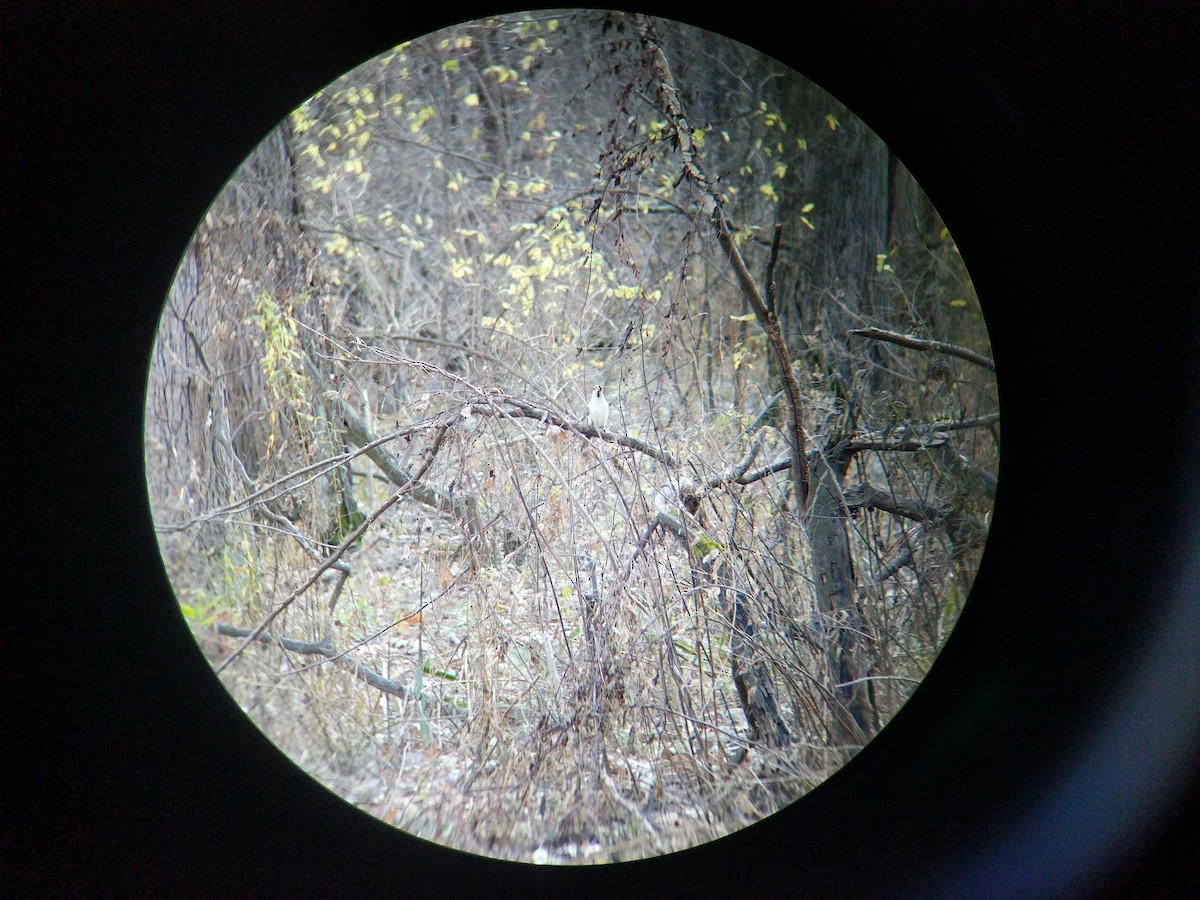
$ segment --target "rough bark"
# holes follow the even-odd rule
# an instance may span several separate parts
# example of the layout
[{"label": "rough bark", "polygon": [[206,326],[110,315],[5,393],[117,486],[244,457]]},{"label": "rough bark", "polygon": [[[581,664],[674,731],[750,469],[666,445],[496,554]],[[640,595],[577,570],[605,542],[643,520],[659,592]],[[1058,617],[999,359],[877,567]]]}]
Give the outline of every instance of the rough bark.
[{"label": "rough bark", "polygon": [[790,742],[790,737],[779,711],[770,677],[755,638],[755,630],[748,608],[749,596],[728,583],[729,567],[723,564],[719,569],[719,601],[729,618],[731,626],[730,650],[731,656],[731,672],[741,705],[749,723],[753,739],[770,747],[784,747]]},{"label": "rough bark", "polygon": [[858,610],[856,578],[848,539],[847,512],[842,486],[849,457],[835,447],[824,454],[816,454],[812,468],[814,485],[809,517],[809,533],[812,547],[813,577],[826,646],[832,714],[832,743],[847,750],[860,746],[876,731],[876,717],[868,679],[870,664],[864,623]]},{"label": "rough bark", "polygon": [[[255,149],[229,188],[221,193],[183,255],[160,322],[148,385],[146,427],[148,484],[158,518],[181,519],[227,503],[245,488],[237,474],[240,467],[256,479],[267,464],[263,374],[260,367],[261,342],[257,334],[243,324],[254,297],[263,292],[275,297],[293,293],[303,281],[290,166],[283,133],[276,129]],[[214,518],[190,533],[193,546],[216,548],[224,542],[225,525]],[[192,555],[181,544],[175,556]]]}]

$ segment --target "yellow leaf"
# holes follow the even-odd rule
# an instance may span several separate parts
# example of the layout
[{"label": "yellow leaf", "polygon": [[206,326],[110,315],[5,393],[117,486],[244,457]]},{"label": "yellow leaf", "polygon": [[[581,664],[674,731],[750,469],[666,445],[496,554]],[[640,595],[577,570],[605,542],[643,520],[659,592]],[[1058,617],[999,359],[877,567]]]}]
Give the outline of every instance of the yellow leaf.
[{"label": "yellow leaf", "polygon": [[479,96],[475,93],[471,93],[465,97],[463,101],[466,106],[471,107],[477,107],[479,104]]}]

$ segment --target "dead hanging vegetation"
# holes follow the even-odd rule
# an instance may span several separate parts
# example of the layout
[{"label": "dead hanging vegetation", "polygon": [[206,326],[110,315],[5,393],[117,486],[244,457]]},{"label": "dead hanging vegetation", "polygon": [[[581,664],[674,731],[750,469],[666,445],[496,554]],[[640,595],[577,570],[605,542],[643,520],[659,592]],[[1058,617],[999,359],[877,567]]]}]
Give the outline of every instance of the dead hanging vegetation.
[{"label": "dead hanging vegetation", "polygon": [[[842,184],[872,197],[905,177],[830,98],[747,49],[661,21],[602,13],[520,16],[466,25],[398,48],[322,90],[261,145],[214,204],[182,262],[161,322],[147,401],[147,474],[162,549],[183,612],[220,678],[259,727],[309,772],[373,815],[432,841],[505,858],[562,863],[626,860],[696,845],[762,818],[820,783],[899,711],[940,650],[964,602],[987,535],[999,441],[995,380],[980,312],[955,247],[932,212],[916,203],[909,218],[852,222],[868,254],[835,255],[825,243],[839,211],[813,208],[820,176],[879,157],[889,178]],[[588,420],[587,398],[601,384],[612,405],[602,428]]]}]

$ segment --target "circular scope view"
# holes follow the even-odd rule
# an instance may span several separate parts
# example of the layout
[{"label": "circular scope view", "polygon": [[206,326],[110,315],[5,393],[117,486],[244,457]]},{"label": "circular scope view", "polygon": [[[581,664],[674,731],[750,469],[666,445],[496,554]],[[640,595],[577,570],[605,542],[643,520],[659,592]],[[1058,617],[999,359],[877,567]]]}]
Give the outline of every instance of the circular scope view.
[{"label": "circular scope view", "polygon": [[746,826],[803,797],[873,739],[918,687],[957,621],[983,553],[995,494],[999,446],[998,389],[982,312],[955,242],[903,163],[846,107],[792,70],[746,46],[670,20],[566,9],[506,15],[456,26],[395,47],[324,87],[270,130],[216,198],[182,255],[153,348],[146,408],[146,469],[156,531],[182,616],[225,689],[285,756],[346,801],[401,830],[466,852],[532,863],[591,864],[644,858],[701,844]]}]

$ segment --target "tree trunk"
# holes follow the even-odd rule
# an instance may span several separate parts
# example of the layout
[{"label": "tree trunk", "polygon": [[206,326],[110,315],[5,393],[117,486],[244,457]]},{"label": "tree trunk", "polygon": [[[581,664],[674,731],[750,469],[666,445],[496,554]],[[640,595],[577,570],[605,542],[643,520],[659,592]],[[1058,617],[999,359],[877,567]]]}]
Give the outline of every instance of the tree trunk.
[{"label": "tree trunk", "polygon": [[[849,384],[854,367],[849,355],[841,351],[844,333],[854,325],[856,315],[876,317],[876,255],[886,252],[889,210],[889,156],[886,146],[857,118],[821,90],[798,79],[789,81],[790,95],[782,100],[809,148],[780,207],[780,220],[786,230],[785,245],[794,249],[781,263],[778,279],[781,286],[780,316],[790,345],[797,354],[807,345],[801,336],[823,330],[828,342],[825,352],[833,354],[821,367]],[[880,366],[880,359],[872,358],[872,368]]]},{"label": "tree trunk", "polygon": [[[271,450],[261,332],[246,319],[261,294],[281,304],[302,296],[307,280],[289,156],[283,129],[275,129],[260,143],[208,213],[183,257],[160,323],[157,351],[152,359],[147,400],[148,481],[155,510],[169,511],[162,519],[183,519],[222,505],[246,491],[240,472],[256,480],[269,474],[269,468],[291,467],[308,435],[297,435],[297,442],[288,446],[286,417],[275,419],[276,441]],[[211,551],[224,545],[225,524],[215,519],[203,524],[196,545]],[[295,519],[297,509],[278,510]],[[180,545],[174,555],[191,553]]]},{"label": "tree trunk", "polygon": [[856,579],[849,545],[846,507],[843,501],[842,484],[849,461],[848,456],[833,448],[826,454],[812,453],[813,494],[809,514],[809,531],[812,548],[813,576],[827,656],[829,685],[832,709],[831,736],[834,745],[851,751],[864,743],[876,731],[876,717],[868,677],[870,666],[864,623],[856,602]]},{"label": "tree trunk", "polygon": [[741,705],[749,723],[753,739],[770,747],[785,747],[791,739],[779,713],[770,677],[754,636],[754,626],[747,607],[749,596],[729,583],[730,567],[723,563],[718,569],[718,585],[720,602],[731,623],[730,649],[732,674]]}]

